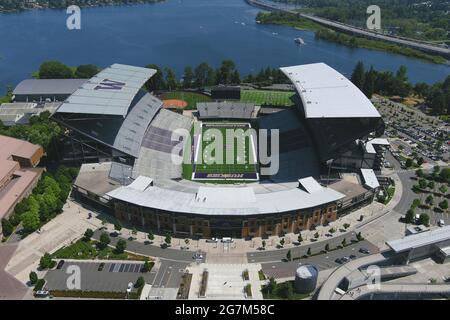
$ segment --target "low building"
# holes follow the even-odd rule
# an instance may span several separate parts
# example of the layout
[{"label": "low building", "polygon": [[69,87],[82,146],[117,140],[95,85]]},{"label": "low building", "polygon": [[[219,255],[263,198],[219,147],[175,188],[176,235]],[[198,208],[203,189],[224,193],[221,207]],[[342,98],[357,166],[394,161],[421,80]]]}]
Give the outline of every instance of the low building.
[{"label": "low building", "polygon": [[54,114],[54,113],[61,104],[62,103],[56,102],[37,103],[27,102],[16,102],[14,103],[5,103],[0,106],[0,121],[6,126],[11,126],[24,124],[28,124],[31,117],[36,115],[37,116],[46,111],[50,113],[50,115]]},{"label": "low building", "polygon": [[13,91],[13,101],[20,102],[42,102],[49,101],[47,102],[64,101],[85,83],[89,79],[26,79],[18,84]]},{"label": "low building", "polygon": [[17,203],[30,194],[32,190],[37,183],[44,169],[36,168],[44,154],[42,147],[25,141],[0,135],[0,218],[6,217],[12,213]]},{"label": "low building", "polygon": [[444,258],[446,258],[445,254],[450,252],[446,249],[442,249],[450,246],[450,226],[439,228],[431,231],[423,232],[407,236],[401,239],[385,242],[394,252],[402,262],[408,264],[409,262],[424,259],[430,257],[435,257],[437,258],[444,253]]}]

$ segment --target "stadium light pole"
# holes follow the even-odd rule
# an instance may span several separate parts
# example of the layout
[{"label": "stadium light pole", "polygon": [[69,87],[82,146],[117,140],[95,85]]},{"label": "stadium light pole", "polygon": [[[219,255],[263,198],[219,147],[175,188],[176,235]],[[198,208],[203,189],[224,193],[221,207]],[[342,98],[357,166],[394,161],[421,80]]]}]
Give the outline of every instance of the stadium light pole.
[{"label": "stadium light pole", "polygon": [[327,183],[327,187],[329,184],[331,169],[331,165],[334,160],[335,159],[331,159],[326,162],[328,165],[328,172]]}]

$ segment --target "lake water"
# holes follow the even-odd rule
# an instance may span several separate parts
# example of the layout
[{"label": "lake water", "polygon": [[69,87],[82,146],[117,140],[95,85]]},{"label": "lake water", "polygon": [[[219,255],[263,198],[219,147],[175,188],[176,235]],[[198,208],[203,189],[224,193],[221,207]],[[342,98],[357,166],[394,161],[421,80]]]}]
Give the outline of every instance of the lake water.
[{"label": "lake water", "polygon": [[[299,31],[289,27],[255,24],[255,17],[259,10],[246,4],[243,0],[169,0],[163,3],[142,5],[93,8],[82,9],[82,30],[70,31],[66,28],[67,15],[64,10],[43,10],[9,14],[0,14],[0,92],[4,92],[7,84],[15,85],[36,70],[44,60],[59,60],[71,66],[88,63],[93,63],[103,67],[116,62],[141,66],[152,63],[173,68],[180,77],[185,66],[189,64],[194,66],[204,61],[217,67],[223,59],[233,58],[242,74],[259,71],[262,67],[270,66],[274,67],[319,62],[325,62],[348,76],[359,59],[368,66],[372,65],[378,70],[397,70],[400,65],[407,65],[411,82],[425,82],[432,83],[443,80],[450,72],[450,66],[431,64],[420,60],[378,51],[350,48],[314,38],[314,32]],[[299,46],[293,42],[295,37],[302,37],[307,45]]]}]

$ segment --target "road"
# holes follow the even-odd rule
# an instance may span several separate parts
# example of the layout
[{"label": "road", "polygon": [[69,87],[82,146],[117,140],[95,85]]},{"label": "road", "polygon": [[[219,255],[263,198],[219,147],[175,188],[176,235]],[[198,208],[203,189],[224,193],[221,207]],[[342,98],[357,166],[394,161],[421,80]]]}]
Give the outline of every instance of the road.
[{"label": "road", "polygon": [[267,10],[280,11],[295,14],[325,26],[342,31],[343,32],[355,34],[366,37],[398,44],[399,45],[406,46],[426,52],[439,55],[446,57],[450,57],[450,49],[417,40],[391,36],[345,24],[301,13],[278,4],[270,2],[258,0],[246,0],[246,2],[253,6],[259,7]]}]

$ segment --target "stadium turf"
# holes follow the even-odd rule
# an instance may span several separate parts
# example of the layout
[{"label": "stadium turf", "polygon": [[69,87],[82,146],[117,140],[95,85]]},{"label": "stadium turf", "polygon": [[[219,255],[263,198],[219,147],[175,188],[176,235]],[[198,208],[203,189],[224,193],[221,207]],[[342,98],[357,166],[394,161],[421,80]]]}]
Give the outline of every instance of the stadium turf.
[{"label": "stadium turf", "polygon": [[275,91],[263,90],[241,90],[241,102],[251,102],[255,104],[261,106],[273,106],[278,107],[287,106],[293,106],[294,104],[290,98],[294,95],[294,92]]}]

